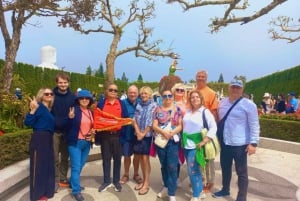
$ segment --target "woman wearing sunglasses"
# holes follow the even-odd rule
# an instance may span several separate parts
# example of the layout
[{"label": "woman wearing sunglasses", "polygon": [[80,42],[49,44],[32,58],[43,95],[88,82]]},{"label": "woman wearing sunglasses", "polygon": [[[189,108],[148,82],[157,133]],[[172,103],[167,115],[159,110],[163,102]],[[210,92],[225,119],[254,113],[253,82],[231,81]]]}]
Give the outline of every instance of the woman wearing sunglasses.
[{"label": "woman wearing sunglasses", "polygon": [[[177,186],[178,166],[179,151],[180,141],[180,133],[182,129],[182,113],[180,107],[175,106],[173,96],[170,90],[166,90],[162,92],[162,106],[157,108],[154,114],[153,126],[153,130],[161,135],[168,140],[167,145],[163,148],[156,146],[157,153],[160,161],[161,167],[161,172],[164,186],[161,191],[156,195],[161,198],[162,198],[168,195],[171,201],[176,201],[175,194]],[[169,123],[171,130],[167,129],[163,129],[163,127],[166,127]]]},{"label": "woman wearing sunglasses", "polygon": [[30,98],[30,112],[26,115],[24,123],[27,126],[31,126],[33,129],[33,133],[31,138],[29,150],[30,152],[30,201],[43,200],[47,200],[52,197],[53,197],[55,189],[55,177],[54,162],[53,139],[53,135],[55,123],[54,118],[50,111],[52,107],[54,99],[53,93],[50,88],[41,88],[37,93],[36,97]]},{"label": "woman wearing sunglasses", "polygon": [[72,195],[76,201],[83,201],[84,199],[81,193],[81,191],[85,188],[80,186],[80,175],[88,157],[91,145],[91,137],[94,133],[93,126],[93,116],[90,107],[93,102],[93,98],[91,94],[88,90],[79,90],[76,99],[76,103],[75,107],[71,107],[69,113],[69,130],[67,134],[68,151],[69,151],[71,166],[71,170],[70,183],[72,190]]}]

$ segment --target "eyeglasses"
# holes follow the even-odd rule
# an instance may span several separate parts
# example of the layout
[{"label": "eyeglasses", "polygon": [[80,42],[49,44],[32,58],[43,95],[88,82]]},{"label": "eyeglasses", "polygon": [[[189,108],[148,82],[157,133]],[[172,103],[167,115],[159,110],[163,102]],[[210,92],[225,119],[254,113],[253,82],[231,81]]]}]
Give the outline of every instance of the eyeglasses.
[{"label": "eyeglasses", "polygon": [[170,94],[167,95],[162,95],[162,98],[165,99],[169,98],[170,99],[174,96]]},{"label": "eyeglasses", "polygon": [[80,97],[79,100],[91,100],[87,97]]},{"label": "eyeglasses", "polygon": [[53,93],[49,92],[51,93],[44,93],[44,96],[53,96]]},{"label": "eyeglasses", "polygon": [[116,89],[108,89],[109,92],[113,92],[117,93],[119,91]]},{"label": "eyeglasses", "polygon": [[184,89],[180,89],[178,88],[177,87],[176,92],[182,92],[182,93],[186,91]]}]

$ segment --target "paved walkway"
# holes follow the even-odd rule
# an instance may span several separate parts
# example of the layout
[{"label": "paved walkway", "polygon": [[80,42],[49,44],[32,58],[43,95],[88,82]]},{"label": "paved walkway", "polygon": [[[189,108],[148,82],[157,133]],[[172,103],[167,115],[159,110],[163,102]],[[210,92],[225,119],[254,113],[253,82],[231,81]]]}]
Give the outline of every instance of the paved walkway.
[{"label": "paved walkway", "polygon": [[[300,155],[267,149],[262,148],[258,148],[257,154],[249,157],[249,178],[248,201],[300,201]],[[122,192],[115,192],[113,187],[107,191],[99,193],[97,189],[100,184],[103,180],[102,173],[102,162],[99,160],[87,163],[83,171],[81,178],[81,185],[87,187],[82,193],[86,201],[168,201],[168,198],[161,199],[156,197],[162,186],[161,182],[160,165],[157,158],[151,158],[151,166],[152,164],[150,191],[145,195],[139,195],[134,189],[135,184],[131,174],[129,183],[123,185]],[[189,180],[186,171],[186,166],[183,164],[180,175],[182,187],[179,187],[176,193],[176,197],[177,201],[190,201],[191,191],[189,187]],[[234,172],[231,184],[231,196],[220,199],[213,198],[211,194],[207,194],[206,201],[214,201],[218,200],[229,201],[234,201],[237,191],[237,178]],[[73,201],[70,189],[61,189],[50,201]],[[29,187],[27,186],[19,191],[7,201],[29,201]],[[219,162],[219,158],[216,158],[216,184],[212,191],[217,191],[221,186],[221,174]],[[99,151],[99,148],[92,151],[95,152]]]}]

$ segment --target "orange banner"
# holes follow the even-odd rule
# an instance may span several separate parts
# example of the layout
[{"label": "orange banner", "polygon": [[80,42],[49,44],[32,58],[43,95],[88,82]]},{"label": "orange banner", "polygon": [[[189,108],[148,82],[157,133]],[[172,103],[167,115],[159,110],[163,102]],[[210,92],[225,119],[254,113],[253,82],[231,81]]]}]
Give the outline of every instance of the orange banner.
[{"label": "orange banner", "polygon": [[132,124],[133,120],[130,118],[120,118],[113,115],[109,113],[103,111],[99,108],[96,108],[94,111],[94,128],[96,131],[100,131],[111,130],[115,128],[121,127],[125,125],[129,125]]}]

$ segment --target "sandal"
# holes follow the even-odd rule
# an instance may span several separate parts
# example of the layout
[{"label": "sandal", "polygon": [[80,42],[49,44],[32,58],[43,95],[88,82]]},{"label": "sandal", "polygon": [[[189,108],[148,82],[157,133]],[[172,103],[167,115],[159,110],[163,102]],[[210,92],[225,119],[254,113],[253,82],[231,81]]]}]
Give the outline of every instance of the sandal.
[{"label": "sandal", "polygon": [[139,176],[141,175],[136,174],[138,175],[134,175],[133,179],[137,184],[141,184],[143,181],[143,179]]},{"label": "sandal", "polygon": [[128,182],[129,178],[129,176],[127,175],[123,175],[121,179],[120,180],[120,184],[124,184]]},{"label": "sandal", "polygon": [[149,187],[145,188],[141,188],[138,193],[140,195],[144,195],[148,193],[149,189]]},{"label": "sandal", "polygon": [[139,184],[135,186],[134,189],[138,191],[143,188],[143,184]]}]

